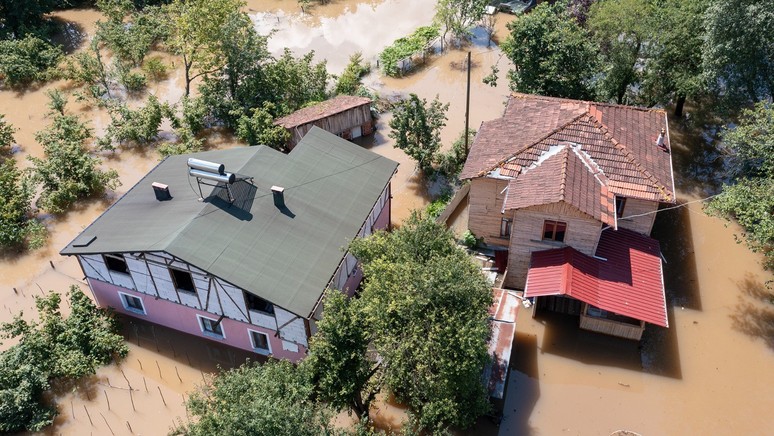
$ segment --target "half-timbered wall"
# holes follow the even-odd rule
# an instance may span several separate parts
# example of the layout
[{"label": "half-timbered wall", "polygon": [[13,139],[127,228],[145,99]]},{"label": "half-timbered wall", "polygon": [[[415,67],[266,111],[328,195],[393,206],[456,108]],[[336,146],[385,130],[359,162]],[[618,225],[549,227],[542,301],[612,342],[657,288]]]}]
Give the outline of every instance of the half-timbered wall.
[{"label": "half-timbered wall", "polygon": [[[508,270],[506,286],[523,290],[532,252],[547,250],[569,246],[589,256],[594,256],[602,227],[602,223],[594,218],[563,202],[546,205],[535,206],[514,211],[509,251]],[[567,226],[564,242],[542,240],[544,220],[565,222]]]},{"label": "half-timbered wall", "polygon": [[486,244],[491,245],[508,246],[509,241],[508,237],[501,237],[500,232],[502,219],[507,216],[502,214],[503,203],[505,196],[504,191],[508,184],[509,180],[486,177],[471,179],[469,198],[469,230],[478,237],[482,238]]}]

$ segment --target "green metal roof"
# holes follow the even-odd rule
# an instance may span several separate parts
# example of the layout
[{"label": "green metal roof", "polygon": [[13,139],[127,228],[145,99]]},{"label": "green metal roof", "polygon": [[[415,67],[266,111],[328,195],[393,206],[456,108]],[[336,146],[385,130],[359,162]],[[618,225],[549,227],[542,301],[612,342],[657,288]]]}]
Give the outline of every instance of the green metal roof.
[{"label": "green metal roof", "polygon": [[[344,249],[357,234],[397,167],[397,163],[316,127],[287,155],[265,146],[244,147],[168,157],[163,161],[60,252],[65,255],[104,253],[164,251],[298,315],[309,316],[345,253]],[[200,202],[196,180],[188,176],[187,161],[189,157],[224,163],[226,171],[255,178],[251,184],[240,180],[231,186],[236,202],[229,204],[225,191],[203,186],[205,200]],[[152,182],[167,184],[173,199],[166,201],[155,200]],[[274,185],[284,187],[285,210],[275,206],[270,188]]]}]

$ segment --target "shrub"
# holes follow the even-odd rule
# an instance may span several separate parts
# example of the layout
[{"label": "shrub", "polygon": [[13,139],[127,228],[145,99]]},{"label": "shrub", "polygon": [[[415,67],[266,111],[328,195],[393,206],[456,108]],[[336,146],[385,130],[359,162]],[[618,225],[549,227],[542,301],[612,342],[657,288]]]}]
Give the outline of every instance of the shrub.
[{"label": "shrub", "polygon": [[39,38],[27,35],[24,39],[14,40],[0,40],[0,77],[8,87],[18,87],[25,86],[34,81],[42,81],[48,78],[50,70],[57,65],[62,55],[62,50]]}]

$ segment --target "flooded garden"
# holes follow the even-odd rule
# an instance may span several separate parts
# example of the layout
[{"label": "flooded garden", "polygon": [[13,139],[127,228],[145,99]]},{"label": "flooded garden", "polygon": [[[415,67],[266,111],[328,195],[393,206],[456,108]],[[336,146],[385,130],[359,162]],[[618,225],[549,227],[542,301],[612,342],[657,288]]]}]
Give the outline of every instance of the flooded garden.
[{"label": "flooded garden", "polygon": [[[713,138],[718,126],[701,117],[701,108],[688,108],[691,118],[669,120],[679,207],[659,212],[652,236],[662,243],[669,328],[647,327],[641,344],[578,330],[575,319],[543,313],[532,319],[530,309],[519,309],[508,385],[499,424],[483,417],[470,434],[560,434],[599,435],[624,430],[644,434],[761,434],[774,425],[770,412],[774,404],[770,389],[774,382],[774,293],[767,285],[773,276],[761,268],[761,257],[736,240],[741,228],[704,213],[702,199],[719,191],[719,161]],[[44,434],[164,434],[186,419],[185,396],[212,373],[261,357],[136,320],[123,319],[123,333],[131,352],[121,364],[100,368],[95,376],[76,386],[55,389],[59,415]],[[249,0],[245,8],[260,34],[271,34],[268,49],[279,56],[286,47],[298,56],[314,49],[317,60],[327,60],[328,72],[339,75],[355,51],[374,66],[378,53],[392,41],[433,20],[434,0],[338,0],[303,11],[296,0]],[[50,234],[46,247],[27,253],[5,253],[0,260],[1,322],[9,322],[16,313],[35,314],[33,297],[48,290],[65,291],[71,284],[87,289],[78,260],[59,256],[59,251],[161,160],[153,149],[132,148],[99,153],[105,167],[117,170],[122,185],[105,198],[84,202],[63,215],[44,218]],[[383,98],[413,94],[451,104],[441,137],[445,148],[464,130],[466,87],[465,56],[472,51],[470,127],[501,116],[509,91],[504,73],[493,88],[481,82],[498,61],[503,72],[509,67],[496,46],[477,33],[471,46],[460,49],[453,48],[431,58],[413,73],[403,78],[385,77],[374,67],[363,83]],[[17,130],[15,158],[21,167],[30,166],[26,156],[42,157],[43,152],[33,135],[47,124],[48,90],[72,91],[68,82],[56,81],[22,91],[0,90],[0,111]],[[374,135],[356,140],[359,145],[401,163],[392,183],[392,221],[398,225],[415,209],[422,209],[433,199],[428,182],[389,137],[389,112],[380,115]],[[85,9],[56,12],[57,20],[68,23],[66,37],[78,51],[93,37],[96,21],[104,18],[97,10]],[[167,78],[147,88],[163,102],[177,103],[184,93],[185,81],[179,61],[166,53],[157,54],[174,66]],[[106,110],[71,101],[69,111],[89,121],[99,137],[111,120]],[[383,398],[375,407],[372,418],[383,428],[396,428],[403,416],[402,409]],[[229,135],[215,132],[208,147],[245,146]],[[511,15],[497,14],[495,41],[505,38]],[[465,222],[464,202],[451,221]],[[142,101],[129,96],[128,105]]]}]

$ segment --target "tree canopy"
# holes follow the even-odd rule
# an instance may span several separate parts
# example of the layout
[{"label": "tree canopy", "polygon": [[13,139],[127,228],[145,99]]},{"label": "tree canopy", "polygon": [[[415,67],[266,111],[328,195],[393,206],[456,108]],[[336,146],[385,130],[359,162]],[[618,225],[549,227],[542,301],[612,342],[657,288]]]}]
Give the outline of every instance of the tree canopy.
[{"label": "tree canopy", "polygon": [[40,321],[34,322],[26,321],[21,313],[15,316],[12,322],[0,325],[0,336],[5,339],[17,338],[19,343],[0,353],[0,432],[37,431],[52,423],[57,410],[44,400],[43,395],[50,387],[52,381],[65,379],[74,380],[94,373],[98,367],[126,356],[128,349],[121,335],[117,334],[117,323],[109,313],[95,307],[91,300],[76,286],[71,286],[68,296],[72,313],[66,318],[60,312],[61,296],[53,291],[42,297],[34,297]]},{"label": "tree canopy", "polygon": [[546,1],[531,11],[508,24],[509,35],[502,45],[503,52],[513,62],[514,67],[508,74],[511,89],[520,92],[578,99],[590,99],[592,95],[592,80],[597,70],[597,50],[590,38],[589,33],[570,17],[565,4],[561,2],[550,5]]},{"label": "tree canopy", "polygon": [[743,236],[753,251],[762,251],[766,256],[766,266],[774,269],[774,108],[771,103],[760,102],[754,108],[743,111],[738,125],[734,128],[726,128],[722,135],[722,141],[731,154],[730,159],[731,172],[736,177],[732,184],[724,186],[722,193],[710,203],[709,210],[717,214],[735,219],[745,230]]},{"label": "tree canopy", "polygon": [[446,112],[450,104],[442,104],[437,97],[428,105],[426,99],[420,99],[417,95],[412,93],[407,100],[398,103],[393,112],[393,116],[389,123],[391,130],[389,136],[396,140],[395,147],[400,149],[417,162],[420,169],[427,174],[432,172],[432,167],[441,144],[440,139],[440,129],[446,125]]}]

